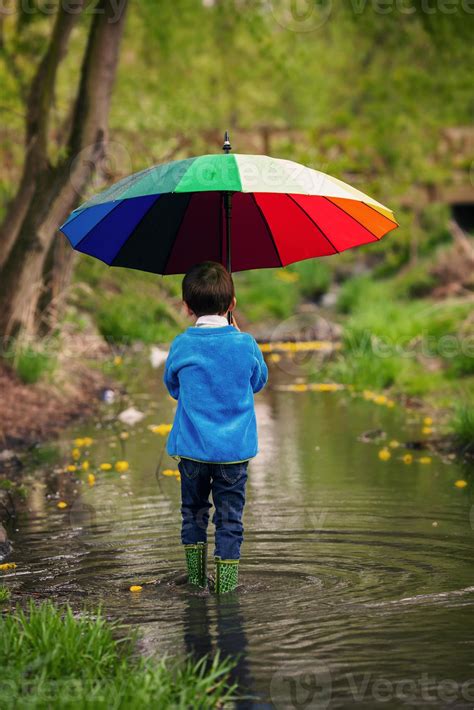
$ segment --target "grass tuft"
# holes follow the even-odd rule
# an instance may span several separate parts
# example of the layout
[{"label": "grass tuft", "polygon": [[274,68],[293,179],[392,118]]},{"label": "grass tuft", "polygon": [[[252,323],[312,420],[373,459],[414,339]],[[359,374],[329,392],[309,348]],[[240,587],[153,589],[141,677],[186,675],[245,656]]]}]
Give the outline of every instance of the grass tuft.
[{"label": "grass tuft", "polygon": [[32,602],[26,611],[17,610],[14,614],[0,617],[0,666],[2,670],[0,685],[2,708],[64,708],[104,710],[137,707],[164,707],[183,708],[198,707],[204,710],[221,707],[232,699],[233,688],[226,686],[231,663],[215,657],[211,660],[204,658],[197,662],[171,663],[165,659],[155,660],[137,658],[134,653],[135,646],[132,638],[117,640],[118,628],[106,621],[100,613],[93,617],[74,614],[70,608],[58,609],[50,601],[35,607]]},{"label": "grass tuft", "polygon": [[462,403],[456,409],[453,418],[451,422],[451,426],[455,440],[459,446],[467,452],[474,452],[474,405],[467,403]]}]

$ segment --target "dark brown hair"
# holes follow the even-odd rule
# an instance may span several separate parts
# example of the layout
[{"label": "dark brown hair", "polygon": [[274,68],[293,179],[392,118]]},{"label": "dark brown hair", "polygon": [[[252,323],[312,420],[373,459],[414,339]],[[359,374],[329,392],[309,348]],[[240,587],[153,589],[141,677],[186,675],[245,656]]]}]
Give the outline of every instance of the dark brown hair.
[{"label": "dark brown hair", "polygon": [[182,295],[183,299],[196,316],[226,313],[235,295],[232,276],[220,263],[208,261],[193,266],[186,274],[182,283]]}]

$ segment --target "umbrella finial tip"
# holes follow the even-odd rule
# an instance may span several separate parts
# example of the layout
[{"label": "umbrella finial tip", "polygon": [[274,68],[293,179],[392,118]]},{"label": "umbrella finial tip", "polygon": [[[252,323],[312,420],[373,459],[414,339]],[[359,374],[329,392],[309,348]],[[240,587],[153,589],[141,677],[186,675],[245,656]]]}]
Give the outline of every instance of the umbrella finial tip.
[{"label": "umbrella finial tip", "polygon": [[229,132],[227,129],[225,132],[224,139],[224,143],[222,147],[222,148],[226,154],[230,152],[232,148],[230,141]]}]

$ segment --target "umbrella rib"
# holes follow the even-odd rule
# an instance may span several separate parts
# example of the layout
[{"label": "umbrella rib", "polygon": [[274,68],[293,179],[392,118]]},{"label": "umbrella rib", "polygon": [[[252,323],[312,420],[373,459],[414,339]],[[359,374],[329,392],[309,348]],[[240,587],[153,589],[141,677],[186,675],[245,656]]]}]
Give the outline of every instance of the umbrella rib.
[{"label": "umbrella rib", "polygon": [[[323,196],[324,199],[328,201],[332,205],[339,209],[344,214],[349,217],[370,234],[375,237],[378,242],[381,238],[375,234],[366,226],[351,214],[347,212],[341,207],[337,204],[333,202],[329,197]],[[366,204],[365,202],[362,204]]]},{"label": "umbrella rib", "polygon": [[261,217],[267,231],[269,235],[274,248],[281,267],[284,267],[282,260],[274,239],[272,232],[264,215],[264,214],[257,201],[254,193],[250,193],[251,197],[253,200]]},{"label": "umbrella rib", "polygon": [[295,200],[291,194],[286,193],[287,197],[291,199],[295,204],[305,215],[321,233],[326,240],[334,250],[336,254],[340,252],[325,233],[312,217],[308,214],[304,208]]}]

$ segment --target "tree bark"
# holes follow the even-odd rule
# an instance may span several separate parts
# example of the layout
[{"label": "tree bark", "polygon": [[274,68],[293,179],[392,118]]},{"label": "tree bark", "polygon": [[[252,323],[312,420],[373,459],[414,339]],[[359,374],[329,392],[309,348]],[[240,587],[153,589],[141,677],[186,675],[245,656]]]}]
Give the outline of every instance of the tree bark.
[{"label": "tree bark", "polygon": [[[44,284],[42,279],[45,261],[58,227],[74,207],[105,151],[110,100],[118,63],[119,49],[126,14],[127,0],[123,0],[120,13],[117,18],[115,3],[110,0],[99,0],[92,23],[82,65],[80,83],[74,109],[72,124],[67,146],[66,158],[54,168],[45,162],[36,174],[35,186],[19,227],[17,236],[0,273],[0,302],[4,305],[0,315],[0,332],[6,335],[14,334],[20,329],[34,330],[35,311]],[[41,145],[42,137],[38,137],[37,145]]]},{"label": "tree bark", "polygon": [[[53,103],[55,82],[59,65],[66,52],[70,36],[79,15],[70,12],[60,3],[49,46],[32,81],[27,102],[25,128],[25,156],[19,188],[15,196],[7,208],[6,215],[0,228],[0,268],[4,265],[21,227],[34,193],[36,176],[47,167],[48,158],[47,147],[47,140],[51,108]],[[79,10],[83,4],[82,0],[78,4]]]}]

